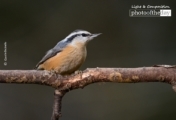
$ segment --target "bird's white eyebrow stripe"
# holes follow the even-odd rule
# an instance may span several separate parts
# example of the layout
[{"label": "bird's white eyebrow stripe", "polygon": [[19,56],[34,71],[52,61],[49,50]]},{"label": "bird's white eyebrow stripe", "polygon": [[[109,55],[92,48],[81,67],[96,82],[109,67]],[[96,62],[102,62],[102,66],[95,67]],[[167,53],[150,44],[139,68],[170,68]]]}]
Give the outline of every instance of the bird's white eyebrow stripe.
[{"label": "bird's white eyebrow stripe", "polygon": [[78,32],[74,32],[72,33],[68,36],[65,38],[67,39],[73,36],[74,35],[78,35],[83,33],[90,34],[89,32],[85,31],[80,31]]},{"label": "bird's white eyebrow stripe", "polygon": [[77,35],[77,33],[71,33],[70,35],[65,38],[67,39],[75,35]]},{"label": "bird's white eyebrow stripe", "polygon": [[85,31],[80,31],[78,32],[74,32],[70,34],[70,35],[65,38],[66,42],[71,42],[75,37],[84,33],[87,34],[91,34],[89,32]]}]

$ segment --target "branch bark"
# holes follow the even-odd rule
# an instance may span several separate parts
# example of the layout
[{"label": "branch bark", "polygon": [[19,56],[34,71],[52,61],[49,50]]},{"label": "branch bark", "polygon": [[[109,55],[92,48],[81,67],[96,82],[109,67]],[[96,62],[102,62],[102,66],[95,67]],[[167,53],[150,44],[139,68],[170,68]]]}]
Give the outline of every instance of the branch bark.
[{"label": "branch bark", "polygon": [[60,91],[56,89],[54,93],[54,98],[53,111],[52,115],[51,120],[58,120],[61,116],[61,107],[62,99],[66,92],[67,91]]},{"label": "branch bark", "polygon": [[66,93],[67,92],[74,89],[82,88],[90,84],[98,82],[109,82],[128,83],[149,82],[161,82],[168,83],[172,85],[174,90],[176,91],[176,68],[175,66],[165,65],[157,65],[153,67],[128,68],[90,68],[78,74],[74,74],[69,76],[62,76],[48,71],[26,70],[0,70],[0,83],[16,83],[20,84],[22,83],[47,85],[57,89],[55,90],[54,101],[52,119],[53,120],[58,120],[61,115],[61,104],[62,98]]},{"label": "branch bark", "polygon": [[176,67],[141,67],[139,68],[91,68],[87,69],[79,74],[75,74],[68,76],[62,76],[58,74],[53,73],[53,72],[46,71],[30,70],[0,70],[0,83],[15,83],[20,84],[24,83],[31,84],[38,84],[47,85],[60,90],[65,90],[69,89],[70,90],[75,89],[82,88],[90,84],[98,82],[110,82],[127,83],[148,82],[163,82],[175,85],[176,81]]}]

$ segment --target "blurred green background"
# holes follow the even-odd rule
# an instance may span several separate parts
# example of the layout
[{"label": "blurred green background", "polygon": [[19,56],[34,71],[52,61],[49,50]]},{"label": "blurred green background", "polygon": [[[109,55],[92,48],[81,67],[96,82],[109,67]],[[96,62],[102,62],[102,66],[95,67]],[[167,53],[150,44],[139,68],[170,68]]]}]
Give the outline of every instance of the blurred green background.
[{"label": "blurred green background", "polygon": [[[175,17],[176,3],[174,0],[135,0],[131,1],[115,0],[98,0],[94,1],[88,0],[31,0],[0,0],[0,70],[29,70],[34,68],[44,55],[46,51],[54,47],[56,43],[67,36],[71,32],[76,29],[83,29],[95,33],[104,33],[88,44],[88,56],[81,70],[88,68],[101,67],[136,67],[151,66],[157,64],[176,64],[176,36],[176,21]],[[83,89],[78,89],[70,92],[64,97],[63,102],[62,116],[61,120],[121,120],[163,120],[167,119],[172,120],[176,119],[175,109],[176,107],[176,95],[170,85],[162,83],[139,83],[133,84],[111,83],[98,83],[87,86]],[[49,120],[52,112],[53,98],[53,89],[47,86],[32,85],[0,84],[0,119],[3,120]],[[153,17],[133,18],[129,17],[129,10],[132,5],[169,5],[172,11],[172,17]],[[7,66],[4,66],[4,43],[7,42]]]}]

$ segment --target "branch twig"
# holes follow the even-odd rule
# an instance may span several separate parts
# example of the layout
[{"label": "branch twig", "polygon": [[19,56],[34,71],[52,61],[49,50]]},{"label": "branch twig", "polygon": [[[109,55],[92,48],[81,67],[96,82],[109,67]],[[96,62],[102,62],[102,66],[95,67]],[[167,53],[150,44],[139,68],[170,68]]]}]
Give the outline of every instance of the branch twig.
[{"label": "branch twig", "polygon": [[60,91],[56,89],[54,93],[54,98],[53,111],[52,115],[51,120],[59,120],[59,119],[61,116],[61,107],[62,103],[61,105],[62,101],[62,97],[65,95],[66,91]]}]

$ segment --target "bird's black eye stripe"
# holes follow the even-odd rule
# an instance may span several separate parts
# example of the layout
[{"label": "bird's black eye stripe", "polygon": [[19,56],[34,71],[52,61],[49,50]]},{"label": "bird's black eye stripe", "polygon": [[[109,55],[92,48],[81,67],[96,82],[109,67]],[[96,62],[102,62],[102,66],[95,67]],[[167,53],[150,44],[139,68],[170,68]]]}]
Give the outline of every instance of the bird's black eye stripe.
[{"label": "bird's black eye stripe", "polygon": [[91,34],[81,33],[83,34],[75,34],[71,36],[68,38],[67,37],[67,42],[71,42],[75,37],[80,36],[84,37],[91,36]]},{"label": "bird's black eye stripe", "polygon": [[73,35],[68,38],[67,37],[67,42],[71,42],[74,38],[78,36],[76,33],[75,35]]},{"label": "bird's black eye stripe", "polygon": [[90,35],[88,34],[82,33],[81,35],[84,37],[86,37]]}]

